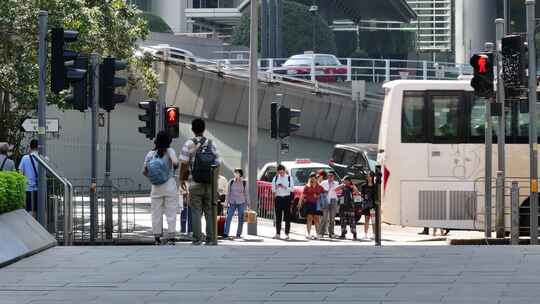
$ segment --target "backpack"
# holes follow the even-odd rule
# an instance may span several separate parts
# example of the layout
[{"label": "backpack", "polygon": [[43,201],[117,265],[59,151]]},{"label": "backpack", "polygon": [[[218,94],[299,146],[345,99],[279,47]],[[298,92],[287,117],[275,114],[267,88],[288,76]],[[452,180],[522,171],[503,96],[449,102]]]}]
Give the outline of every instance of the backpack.
[{"label": "backpack", "polygon": [[168,163],[169,159],[165,157],[159,157],[157,151],[152,158],[148,161],[147,166],[147,170],[148,174],[147,176],[150,181],[152,185],[161,185],[166,183],[170,178],[170,169]]},{"label": "backpack", "polygon": [[203,137],[199,142],[196,138],[193,138],[193,142],[200,145],[193,158],[192,166],[191,171],[192,178],[194,182],[204,184],[208,184],[212,183],[213,177],[212,171],[212,167],[215,163],[217,158],[216,154],[212,151],[212,142]]},{"label": "backpack", "polygon": [[[234,179],[231,179],[229,183],[229,189],[231,188],[234,182]],[[246,180],[242,180],[243,186],[244,188],[244,192],[246,188]]]}]

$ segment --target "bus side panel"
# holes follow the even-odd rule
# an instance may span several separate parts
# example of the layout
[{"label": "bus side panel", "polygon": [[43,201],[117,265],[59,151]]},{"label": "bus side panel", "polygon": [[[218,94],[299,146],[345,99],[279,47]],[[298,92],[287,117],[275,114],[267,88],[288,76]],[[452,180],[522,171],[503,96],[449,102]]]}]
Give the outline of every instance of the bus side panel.
[{"label": "bus side panel", "polygon": [[475,220],[477,213],[477,196],[474,187],[474,181],[436,180],[427,180],[409,180],[401,182],[401,191],[402,201],[407,201],[407,208],[402,208],[402,225],[406,226],[429,227],[435,227],[459,229],[479,229],[482,227],[476,227]]}]

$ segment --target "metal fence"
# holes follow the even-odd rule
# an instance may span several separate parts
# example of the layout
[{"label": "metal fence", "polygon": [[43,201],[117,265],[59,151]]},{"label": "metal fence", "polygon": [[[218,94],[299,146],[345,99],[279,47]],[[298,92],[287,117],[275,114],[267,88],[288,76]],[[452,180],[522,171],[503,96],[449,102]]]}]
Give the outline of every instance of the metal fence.
[{"label": "metal fence", "polygon": [[257,183],[257,187],[258,203],[257,207],[258,217],[269,219],[274,219],[275,215],[274,202],[274,195],[272,191],[272,185],[265,183]]},{"label": "metal fence", "polygon": [[51,234],[55,236],[59,243],[65,245],[71,245],[73,241],[73,236],[72,232],[73,224],[73,187],[71,183],[43,157],[39,155],[34,155],[34,159],[36,160],[39,170],[45,170],[47,181],[47,186],[45,222],[45,227]]}]

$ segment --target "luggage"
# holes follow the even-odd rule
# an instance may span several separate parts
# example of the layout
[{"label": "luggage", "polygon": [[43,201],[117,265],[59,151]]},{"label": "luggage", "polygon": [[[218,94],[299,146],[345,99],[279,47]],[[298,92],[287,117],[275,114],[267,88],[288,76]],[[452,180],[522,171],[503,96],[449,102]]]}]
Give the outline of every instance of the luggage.
[{"label": "luggage", "polygon": [[249,223],[247,224],[252,224],[256,223],[257,219],[257,214],[254,210],[248,209],[244,212],[244,222]]},{"label": "luggage", "polygon": [[217,230],[218,236],[224,236],[224,231],[226,219],[226,216],[217,216]]}]

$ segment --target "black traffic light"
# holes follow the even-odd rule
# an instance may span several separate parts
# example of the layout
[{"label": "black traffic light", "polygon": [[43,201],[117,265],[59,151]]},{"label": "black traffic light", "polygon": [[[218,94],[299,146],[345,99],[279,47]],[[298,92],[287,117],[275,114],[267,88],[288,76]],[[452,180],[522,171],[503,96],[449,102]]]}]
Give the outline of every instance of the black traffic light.
[{"label": "black traffic light", "polygon": [[169,135],[171,139],[180,137],[179,136],[179,120],[180,116],[179,109],[178,107],[169,106],[164,109],[166,130]]},{"label": "black traffic light", "polygon": [[78,32],[69,30],[67,31],[62,28],[52,28],[51,33],[51,91],[57,95],[62,91],[69,88],[70,84],[74,86],[73,95],[66,97],[66,101],[72,104],[73,108],[83,111],[86,109],[87,99],[86,83],[88,64],[88,57],[78,59],[79,54],[74,51],[65,49],[65,44],[76,41],[78,36]]},{"label": "black traffic light", "polygon": [[522,36],[518,35],[510,35],[502,38],[502,72],[501,76],[506,88],[515,88],[525,86],[527,82],[526,72],[527,66],[527,50]]},{"label": "black traffic light", "polygon": [[115,93],[115,89],[118,87],[122,87],[127,85],[127,78],[115,77],[116,71],[124,70],[127,66],[127,62],[123,60],[117,60],[111,57],[106,57],[100,67],[100,88],[99,86],[100,94],[99,103],[101,108],[107,111],[111,111],[114,110],[116,104],[124,102],[127,96]]},{"label": "black traffic light", "polygon": [[272,139],[276,139],[277,138],[278,128],[278,103],[276,102],[272,102],[271,105],[271,110],[270,114],[271,120],[271,137]]},{"label": "black traffic light", "polygon": [[282,105],[279,109],[279,115],[278,134],[281,139],[285,138],[289,136],[300,128],[300,124],[298,122],[294,122],[291,120],[299,120],[301,115],[301,111],[297,109],[291,109]]},{"label": "black traffic light", "polygon": [[470,63],[473,68],[474,72],[474,76],[471,81],[471,85],[474,89],[475,93],[478,97],[489,98],[493,97],[494,93],[494,82],[493,59],[493,54],[489,52],[482,52],[484,53],[474,54],[471,58]]},{"label": "black traffic light", "polygon": [[139,108],[145,110],[145,114],[138,116],[139,120],[145,122],[145,127],[139,127],[138,130],[141,133],[145,134],[145,138],[151,139],[155,138],[156,130],[156,106],[157,102],[152,100],[143,101],[138,103]]},{"label": "black traffic light", "polygon": [[[67,103],[71,104],[74,109],[84,112],[88,107],[88,80],[87,73],[84,73],[84,75],[80,81],[74,82],[72,84],[72,95],[67,96],[65,100]],[[81,55],[73,61],[72,67],[76,69],[83,70],[88,70],[89,60],[88,56]]]}]

